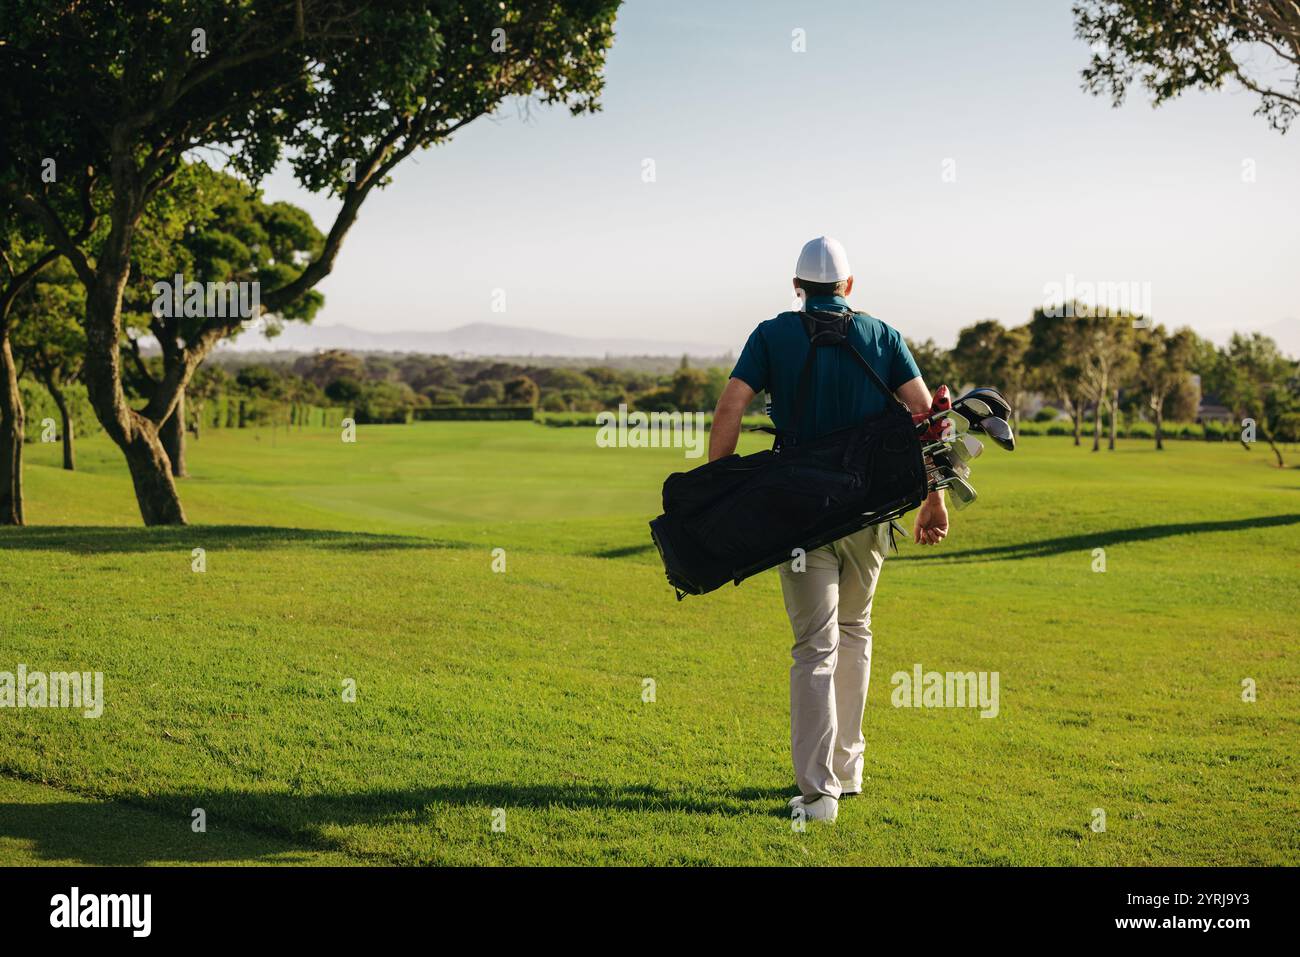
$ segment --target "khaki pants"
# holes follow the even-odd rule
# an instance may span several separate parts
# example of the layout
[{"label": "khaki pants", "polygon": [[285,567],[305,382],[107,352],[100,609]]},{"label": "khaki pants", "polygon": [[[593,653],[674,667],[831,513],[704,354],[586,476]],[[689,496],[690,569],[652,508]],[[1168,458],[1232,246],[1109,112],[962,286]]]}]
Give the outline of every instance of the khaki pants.
[{"label": "khaki pants", "polygon": [[888,541],[888,523],[870,527],[806,554],[806,570],[794,572],[791,561],[779,567],[784,600],[795,638],[790,683],[792,756],[797,785],[804,796],[823,794],[838,797],[842,791],[861,791],[865,742],[861,726],[869,683],[872,635],[870,629],[871,604]]}]

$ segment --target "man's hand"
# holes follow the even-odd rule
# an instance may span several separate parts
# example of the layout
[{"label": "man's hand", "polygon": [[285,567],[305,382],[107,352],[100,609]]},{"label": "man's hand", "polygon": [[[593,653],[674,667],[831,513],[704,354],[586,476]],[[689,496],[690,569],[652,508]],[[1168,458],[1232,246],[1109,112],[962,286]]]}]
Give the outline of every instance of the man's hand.
[{"label": "man's hand", "polygon": [[[917,544],[932,545],[942,541],[948,533],[948,516],[942,490],[930,494],[919,510],[914,525],[914,540]],[[899,387],[896,394],[913,414],[929,415],[932,411],[932,397],[922,378],[918,376]]]},{"label": "man's hand", "polygon": [[929,545],[938,543],[946,537],[948,530],[948,515],[942,492],[937,492],[928,496],[918,512],[914,525],[914,541],[918,544]]}]

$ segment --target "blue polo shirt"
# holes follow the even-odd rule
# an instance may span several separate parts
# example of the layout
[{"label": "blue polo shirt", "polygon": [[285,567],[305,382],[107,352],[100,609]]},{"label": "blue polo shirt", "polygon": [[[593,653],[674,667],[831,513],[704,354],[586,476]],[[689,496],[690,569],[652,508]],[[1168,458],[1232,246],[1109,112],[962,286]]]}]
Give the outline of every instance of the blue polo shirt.
[{"label": "blue polo shirt", "polygon": [[[771,397],[771,417],[778,430],[792,430],[799,376],[811,348],[799,312],[785,312],[760,324],[750,336],[731,374],[758,392],[767,391]],[[857,362],[843,347],[823,347],[818,350],[814,386],[799,435],[804,442],[884,412],[887,400]],[[860,312],[855,318],[849,332],[850,341],[893,391],[921,374],[900,332],[878,319]],[[848,302],[841,296],[808,298],[806,308],[821,311],[852,311]]]}]

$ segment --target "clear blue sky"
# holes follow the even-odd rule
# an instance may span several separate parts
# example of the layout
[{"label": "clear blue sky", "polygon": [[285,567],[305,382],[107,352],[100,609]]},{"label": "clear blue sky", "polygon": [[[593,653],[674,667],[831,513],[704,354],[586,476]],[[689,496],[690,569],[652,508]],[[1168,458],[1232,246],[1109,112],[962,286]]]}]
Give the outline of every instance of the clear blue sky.
[{"label": "clear blue sky", "polygon": [[[1068,0],[894,3],[708,2],[633,0],[620,13],[601,114],[574,119],[561,110],[533,110],[526,119],[514,104],[398,167],[392,186],[369,199],[323,289],[328,303],[317,322],[377,330],[442,329],[480,320],[580,335],[661,336],[738,348],[754,324],[788,307],[790,275],[801,243],[824,232],[845,243],[857,278],[853,302],[914,337],[951,344],[959,327],[988,316],[1019,324],[1043,298],[1045,284],[1077,280],[1149,283],[1155,320],[1222,339],[1229,328],[1264,329],[1300,353],[1300,125],[1284,138],[1252,114],[1254,98],[1240,90],[1190,94],[1155,111],[1137,89],[1120,111],[1079,89],[1088,49],[1074,38]],[[265,183],[269,197],[302,203],[326,228],[334,205],[298,190],[286,174]],[[790,50],[795,28],[806,30],[807,53]],[[1257,182],[1242,182],[1242,161],[1254,160]],[[506,313],[492,312],[492,292],[505,290]],[[645,158],[655,161],[657,182],[641,181]],[[955,161],[956,182],[942,182],[942,163]]]}]

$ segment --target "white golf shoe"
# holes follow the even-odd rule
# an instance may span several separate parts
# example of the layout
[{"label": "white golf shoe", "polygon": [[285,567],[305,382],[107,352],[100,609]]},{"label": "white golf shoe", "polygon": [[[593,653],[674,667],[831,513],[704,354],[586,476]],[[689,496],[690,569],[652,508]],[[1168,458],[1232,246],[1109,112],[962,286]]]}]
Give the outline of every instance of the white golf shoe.
[{"label": "white golf shoe", "polygon": [[808,799],[801,795],[792,799],[788,804],[793,814],[801,810],[805,821],[823,821],[832,823],[836,821],[838,813],[838,800],[828,795],[818,795]]}]

